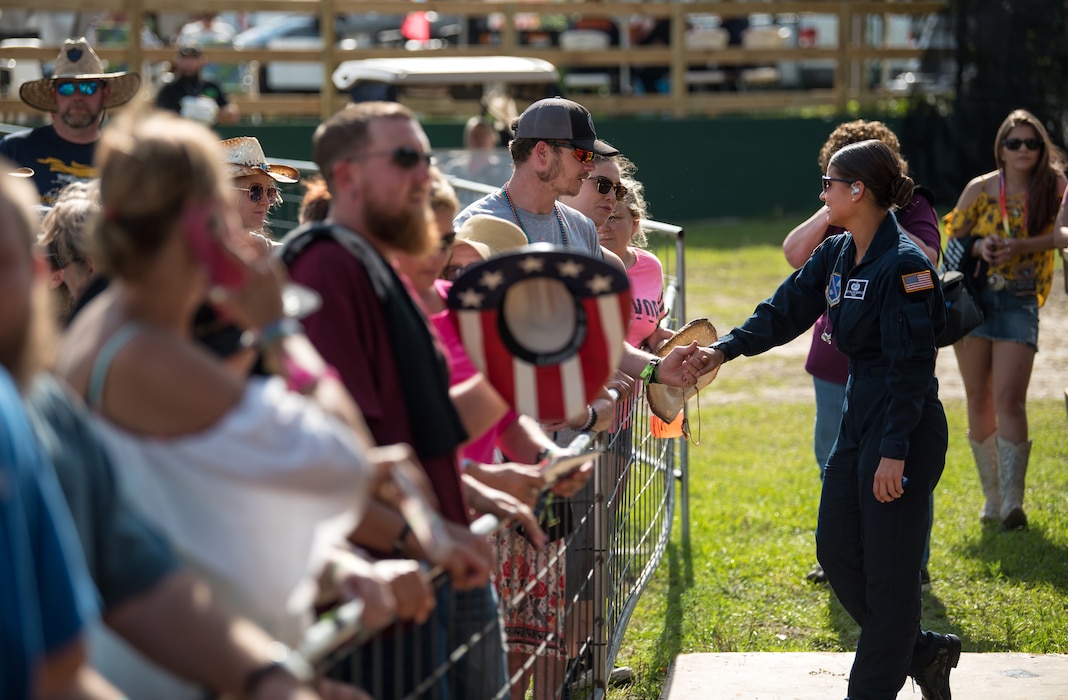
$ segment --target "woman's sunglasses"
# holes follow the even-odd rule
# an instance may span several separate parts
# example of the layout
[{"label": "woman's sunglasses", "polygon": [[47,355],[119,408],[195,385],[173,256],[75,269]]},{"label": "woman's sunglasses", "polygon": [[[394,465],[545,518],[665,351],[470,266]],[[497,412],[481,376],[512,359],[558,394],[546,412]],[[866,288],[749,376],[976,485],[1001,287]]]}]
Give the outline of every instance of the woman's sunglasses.
[{"label": "woman's sunglasses", "polygon": [[854,180],[843,178],[838,178],[826,176],[822,176],[822,187],[824,192],[828,191],[830,187],[832,182],[840,182],[850,184],[856,181]]},{"label": "woman's sunglasses", "polygon": [[239,187],[235,187],[235,189],[247,192],[250,200],[254,203],[260,202],[266,193],[267,200],[269,204],[274,204],[278,198],[278,189],[275,187],[265,187],[259,184],[255,184],[247,188]]},{"label": "woman's sunglasses", "polygon": [[628,188],[620,183],[615,183],[609,178],[602,176],[594,176],[586,179],[596,183],[597,192],[601,195],[605,195],[614,189],[617,200],[622,200],[628,192]]},{"label": "woman's sunglasses", "polygon": [[1036,151],[1041,149],[1044,145],[1042,140],[1038,138],[1030,138],[1024,139],[1010,138],[1002,140],[1002,145],[1010,151],[1015,151],[1019,150],[1021,146],[1026,146],[1027,150]]},{"label": "woman's sunglasses", "polygon": [[92,80],[88,81],[69,81],[56,84],[56,90],[58,94],[65,97],[69,97],[74,95],[76,91],[86,96],[91,96],[95,94],[100,86],[99,81]]},{"label": "woman's sunglasses", "polygon": [[432,164],[433,160],[433,156],[429,153],[425,152],[409,147],[399,147],[391,151],[379,151],[362,154],[353,158],[355,160],[362,160],[374,157],[385,156],[389,156],[393,164],[402,169],[406,170],[410,170],[422,163],[428,166]]},{"label": "woman's sunglasses", "polygon": [[545,142],[555,147],[563,147],[571,149],[572,154],[579,163],[589,163],[593,161],[595,154],[593,151],[580,148],[570,143],[566,142],[547,141]]}]

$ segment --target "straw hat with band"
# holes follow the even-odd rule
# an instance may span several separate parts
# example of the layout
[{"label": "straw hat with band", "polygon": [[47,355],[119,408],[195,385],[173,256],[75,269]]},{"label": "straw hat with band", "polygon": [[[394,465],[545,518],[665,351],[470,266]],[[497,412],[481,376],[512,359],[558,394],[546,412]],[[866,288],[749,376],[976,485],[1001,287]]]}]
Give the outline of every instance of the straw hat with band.
[{"label": "straw hat with band", "polygon": [[[655,383],[648,384],[646,394],[650,409],[657,417],[670,423],[676,419],[687,401],[703,388],[712,382],[718,372],[718,368],[700,377],[695,387],[684,388]],[[696,340],[700,346],[707,346],[719,339],[716,330],[709,320],[704,318],[691,321],[678,331],[654,354],[663,359],[675,347],[686,346]]]},{"label": "straw hat with band", "polygon": [[86,39],[83,37],[75,40],[71,39],[66,40],[55,63],[52,77],[25,82],[20,88],[19,94],[23,102],[36,109],[50,113],[58,111],[54,90],[56,83],[66,80],[77,80],[81,81],[96,80],[105,82],[111,90],[103,106],[108,109],[120,106],[131,100],[140,88],[141,78],[137,72],[121,72],[105,73],[103,62],[93,50]]},{"label": "straw hat with band", "polygon": [[526,236],[520,228],[512,222],[490,215],[478,214],[467,219],[456,232],[456,241],[466,243],[476,250],[482,259],[486,260],[495,255],[525,246],[528,242]]},{"label": "straw hat with band", "polygon": [[227,173],[233,178],[258,174],[266,174],[277,182],[286,184],[298,182],[300,174],[297,169],[284,165],[267,163],[264,152],[257,138],[248,136],[233,138],[221,141],[219,146],[223,147]]}]

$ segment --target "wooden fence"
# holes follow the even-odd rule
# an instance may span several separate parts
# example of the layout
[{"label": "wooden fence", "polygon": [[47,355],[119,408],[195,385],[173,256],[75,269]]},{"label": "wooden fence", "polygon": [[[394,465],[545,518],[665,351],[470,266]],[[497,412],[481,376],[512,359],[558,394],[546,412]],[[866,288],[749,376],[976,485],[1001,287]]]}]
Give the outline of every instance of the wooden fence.
[{"label": "wooden fence", "polygon": [[[946,11],[947,2],[896,1],[872,2],[843,0],[815,2],[789,0],[701,2],[544,1],[511,2],[458,0],[429,0],[417,3],[384,0],[34,0],[34,9],[85,12],[123,11],[132,26],[139,27],[147,13],[244,12],[278,11],[319,14],[324,39],[322,50],[274,49],[251,50],[211,49],[211,60],[223,63],[262,63],[272,61],[321,61],[328,77],[340,62],[353,59],[413,55],[401,47],[340,48],[332,18],[343,13],[429,11],[466,18],[486,17],[492,13],[502,18],[498,44],[491,46],[465,44],[425,50],[455,56],[520,55],[546,59],[563,70],[581,67],[614,66],[625,72],[636,66],[667,66],[670,92],[638,95],[626,90],[585,94],[579,99],[596,114],[626,115],[652,112],[684,116],[823,106],[843,113],[853,101],[864,105],[880,97],[879,88],[870,86],[866,76],[870,63],[922,58],[924,48],[886,46],[887,31],[880,46],[866,40],[865,23],[873,15],[882,16],[884,28],[892,15],[926,16]],[[744,16],[755,11],[773,15],[813,13],[837,16],[837,46],[820,48],[790,46],[778,48],[697,48],[687,41],[687,15]],[[631,46],[625,31],[620,45],[601,50],[571,50],[522,44],[517,19],[532,14],[572,17],[610,17],[625,28],[635,16],[670,20],[670,45]],[[834,64],[833,85],[823,89],[782,89],[775,85],[743,92],[695,91],[702,69],[816,60]],[[274,116],[328,116],[344,105],[349,96],[330,87],[315,94],[234,94],[243,114]],[[145,48],[134,31],[126,48],[100,48],[100,55],[112,62],[133,66],[171,60],[173,48]],[[58,46],[36,48],[16,47],[0,50],[0,59],[54,61]],[[14,94],[0,98],[1,113],[33,113]],[[0,8],[25,8],[25,0],[0,0]]]}]

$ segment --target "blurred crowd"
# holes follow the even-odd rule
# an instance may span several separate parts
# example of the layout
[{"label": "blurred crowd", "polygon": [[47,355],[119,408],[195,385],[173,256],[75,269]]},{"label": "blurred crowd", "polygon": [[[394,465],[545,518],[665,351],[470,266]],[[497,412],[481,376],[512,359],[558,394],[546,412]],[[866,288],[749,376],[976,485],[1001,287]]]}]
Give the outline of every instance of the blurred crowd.
[{"label": "blurred crowd", "polygon": [[[106,71],[88,41],[67,40],[53,76],[23,85],[22,100],[52,117],[51,123],[0,141],[6,174],[0,178],[0,282],[7,290],[0,319],[2,490],[3,697],[203,697],[205,693],[242,697],[523,697],[533,676],[537,697],[561,697],[592,626],[583,560],[562,543],[579,528],[570,513],[593,473],[594,461],[571,444],[575,437],[618,428],[617,409],[641,382],[692,387],[694,345],[664,348],[663,272],[656,257],[641,249],[646,203],[632,163],[597,136],[586,108],[559,97],[534,103],[510,125],[511,175],[496,193],[462,208],[446,177],[431,164],[430,145],[415,115],[396,102],[353,105],[320,124],[309,147],[320,174],[302,182],[301,226],[279,241],[270,232],[270,213],[302,173],[268,158],[253,136],[221,140],[202,123],[165,110],[127,109],[105,124],[106,111],[129,102],[141,85],[137,71]],[[314,625],[318,614],[342,605],[364,631],[400,621],[385,646],[329,649],[346,658],[325,675]],[[501,321],[473,345],[469,329],[474,308]],[[516,367],[517,379],[501,380],[500,364]],[[505,525],[486,528],[484,515]]]}]

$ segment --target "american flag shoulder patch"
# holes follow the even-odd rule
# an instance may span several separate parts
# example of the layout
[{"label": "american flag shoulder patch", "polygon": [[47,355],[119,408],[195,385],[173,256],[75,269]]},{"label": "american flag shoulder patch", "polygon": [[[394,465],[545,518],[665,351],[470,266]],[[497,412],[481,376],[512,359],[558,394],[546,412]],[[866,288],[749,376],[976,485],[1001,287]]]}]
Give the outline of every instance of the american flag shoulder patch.
[{"label": "american flag shoulder patch", "polygon": [[901,276],[905,292],[910,293],[933,289],[934,283],[932,275],[928,269],[923,271],[905,274]]}]

